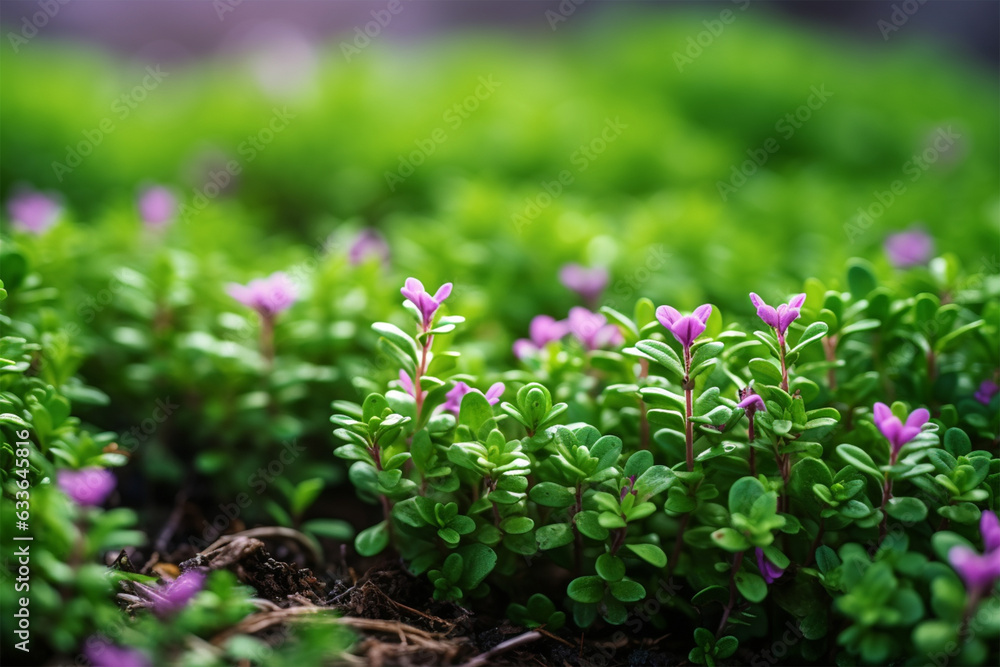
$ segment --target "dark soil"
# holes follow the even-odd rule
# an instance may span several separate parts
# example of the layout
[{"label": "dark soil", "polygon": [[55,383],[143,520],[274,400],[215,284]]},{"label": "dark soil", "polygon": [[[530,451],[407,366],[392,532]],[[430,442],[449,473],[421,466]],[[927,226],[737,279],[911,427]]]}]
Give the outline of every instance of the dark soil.
[{"label": "dark soil", "polygon": [[[504,615],[511,593],[523,598],[532,593],[515,581],[516,592],[496,590],[471,608],[432,599],[433,588],[425,578],[410,576],[399,559],[389,555],[376,559],[363,559],[346,545],[324,541],[325,557],[296,530],[278,527],[247,528],[236,517],[221,536],[213,532],[198,503],[182,496],[163,525],[150,532],[158,536],[150,553],[130,550],[115,562],[114,567],[172,578],[189,569],[227,569],[256,590],[262,609],[211,640],[218,645],[237,632],[245,632],[276,644],[285,639],[284,625],[296,617],[332,608],[358,637],[352,652],[369,665],[470,665],[546,665],[602,667],[616,665],[686,665],[686,641],[651,627],[639,635],[624,628],[597,627],[575,636],[567,627],[553,633],[542,627],[534,631],[512,625]],[[378,520],[377,508],[369,508],[347,492],[331,489],[336,498],[324,498],[326,506],[313,508],[317,516],[341,516],[349,510],[351,523],[362,527]],[[122,595],[123,607],[141,606],[142,591],[130,587]],[[563,589],[565,584],[554,570],[536,578]]]}]

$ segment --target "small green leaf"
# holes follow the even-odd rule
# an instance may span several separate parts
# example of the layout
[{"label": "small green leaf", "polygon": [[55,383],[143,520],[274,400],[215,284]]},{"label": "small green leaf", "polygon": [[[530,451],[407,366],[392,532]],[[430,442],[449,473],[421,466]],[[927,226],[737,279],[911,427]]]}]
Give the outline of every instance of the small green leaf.
[{"label": "small green leaf", "polygon": [[526,533],[534,527],[534,523],[531,518],[520,516],[513,516],[505,519],[500,522],[499,528],[506,533],[511,534],[519,534]]},{"label": "small green leaf", "polygon": [[856,446],[848,444],[841,444],[837,446],[837,452],[844,460],[853,465],[860,470],[880,479],[884,476],[878,469],[876,465],[868,453]]},{"label": "small green leaf", "polygon": [[585,576],[577,578],[570,582],[567,588],[567,595],[576,602],[594,604],[600,602],[604,594],[605,583],[599,576]]},{"label": "small green leaf", "polygon": [[624,548],[630,551],[643,560],[656,567],[665,567],[667,563],[667,558],[665,553],[660,547],[650,544],[626,544]]},{"label": "small green leaf", "polygon": [[780,385],[782,380],[781,369],[770,360],[759,358],[754,358],[748,363],[748,367],[754,380],[759,384],[768,385]]},{"label": "small green leaf", "polygon": [[389,542],[389,533],[386,521],[382,521],[360,532],[355,539],[355,548],[361,556],[368,557],[375,556],[386,548]]},{"label": "small green leaf", "polygon": [[564,546],[573,542],[574,536],[571,525],[567,523],[560,523],[556,524],[552,524],[541,527],[535,532],[539,550],[548,550]]},{"label": "small green leaf", "polygon": [[542,482],[534,486],[529,493],[531,500],[542,506],[559,508],[568,507],[574,504],[575,500],[574,493],[569,488],[550,482]]},{"label": "small green leaf", "polygon": [[598,575],[603,579],[609,582],[616,582],[621,580],[625,574],[625,563],[617,556],[606,553],[601,555],[596,559],[595,568]]},{"label": "small green leaf", "polygon": [[609,587],[613,596],[618,600],[624,602],[637,602],[645,597],[646,592],[643,586],[637,582],[627,579],[610,583]]},{"label": "small green leaf", "polygon": [[893,497],[888,502],[886,506],[886,512],[892,517],[901,521],[909,523],[915,523],[921,521],[927,517],[927,507],[919,499],[911,497]]},{"label": "small green leaf", "polygon": [[747,572],[740,572],[734,578],[738,590],[748,601],[758,603],[763,601],[767,595],[767,585],[764,579],[758,575]]},{"label": "small green leaf", "polygon": [[317,536],[331,539],[339,541],[345,541],[351,538],[354,534],[354,530],[352,526],[345,521],[334,519],[313,519],[303,523],[301,527],[304,532],[311,533]]}]

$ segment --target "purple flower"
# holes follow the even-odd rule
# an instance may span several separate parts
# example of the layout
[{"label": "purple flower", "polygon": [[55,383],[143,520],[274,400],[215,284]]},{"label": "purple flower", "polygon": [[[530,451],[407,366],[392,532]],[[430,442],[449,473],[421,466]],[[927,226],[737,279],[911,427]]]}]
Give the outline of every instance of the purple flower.
[{"label": "purple flower", "polygon": [[57,221],[62,209],[56,198],[48,194],[32,190],[24,190],[14,195],[7,203],[8,213],[15,228],[37,235],[42,234]]},{"label": "purple flower", "polygon": [[986,511],[981,514],[980,528],[984,543],[984,551],[987,553],[992,553],[1000,550],[1000,520],[994,512]]},{"label": "purple flower", "polygon": [[177,197],[171,189],[161,186],[154,186],[146,189],[141,192],[138,199],[138,208],[143,221],[149,228],[162,228],[174,220],[177,210]]},{"label": "purple flower", "polygon": [[656,311],[656,316],[658,320],[675,338],[687,350],[706,328],[706,323],[712,312],[712,305],[704,304],[695,310],[692,315],[682,316],[677,310],[670,306],[660,306]]},{"label": "purple flower", "polygon": [[422,283],[414,277],[406,278],[405,285],[400,291],[405,298],[416,306],[422,316],[424,330],[429,329],[434,315],[442,303],[450,294],[452,290],[452,283],[444,283],[433,296],[426,292]]},{"label": "purple flower", "polygon": [[605,347],[619,345],[625,340],[617,326],[608,323],[604,315],[592,312],[582,307],[575,307],[570,310],[566,323],[569,331],[581,344],[589,350],[594,350]]},{"label": "purple flower", "polygon": [[231,282],[227,287],[227,293],[244,305],[254,309],[264,318],[271,319],[291,306],[297,300],[297,291],[294,284],[284,272],[277,272],[266,278],[253,280],[248,285],[241,285]]},{"label": "purple flower", "polygon": [[750,298],[753,304],[757,309],[757,315],[769,326],[775,329],[779,336],[783,337],[789,325],[800,316],[800,311],[806,298],[806,294],[802,293],[795,296],[788,303],[780,305],[776,308],[767,304],[755,293],[750,292]]},{"label": "purple flower", "polygon": [[762,548],[756,547],[755,551],[758,568],[766,583],[771,584],[783,575],[784,569],[779,567],[766,558],[765,554]]},{"label": "purple flower", "polygon": [[376,259],[383,264],[389,262],[390,252],[389,247],[383,235],[374,228],[365,228],[358,233],[348,251],[348,257],[351,264],[357,266],[365,263],[371,259]]},{"label": "purple flower", "polygon": [[57,474],[57,483],[61,490],[65,493],[77,504],[83,506],[94,506],[101,505],[115,488],[116,484],[116,478],[109,470],[97,467],[91,467],[78,470],[59,470]]},{"label": "purple flower", "polygon": [[637,477],[636,475],[632,475],[625,479],[620,490],[620,502],[624,501],[625,497],[630,494],[637,496],[637,491],[633,488]]},{"label": "purple flower", "polygon": [[558,321],[547,315],[538,315],[531,320],[530,327],[530,339],[520,339],[515,342],[513,352],[518,359],[522,359],[542,349],[549,343],[560,339],[569,332],[567,321]]},{"label": "purple flower", "polygon": [[890,263],[896,268],[908,268],[914,266],[926,264],[931,258],[934,250],[934,245],[932,237],[919,228],[913,228],[888,236],[884,243],[884,248]]},{"label": "purple flower", "polygon": [[761,397],[748,388],[748,390],[741,390],[741,395],[745,395],[737,405],[737,407],[742,408],[749,414],[758,411],[766,412],[766,407]]},{"label": "purple flower", "polygon": [[155,601],[154,606],[155,611],[162,615],[176,612],[185,607],[204,586],[206,574],[197,570],[190,570],[182,573],[179,577],[162,588],[159,592],[160,597]]},{"label": "purple flower", "polygon": [[144,654],[136,650],[115,646],[101,636],[93,636],[87,639],[84,654],[92,667],[149,667],[151,664]]},{"label": "purple flower", "polygon": [[[464,382],[458,381],[455,385],[446,395],[446,402],[443,407],[444,410],[452,412],[457,415],[460,410],[462,400],[465,395],[471,391],[479,391],[470,387]],[[501,382],[497,382],[490,387],[485,394],[486,399],[490,405],[495,405],[499,400],[505,390],[505,385]]]},{"label": "purple flower", "polygon": [[995,382],[988,380],[984,380],[980,385],[974,396],[976,400],[984,405],[989,405],[993,397],[998,393],[1000,393],[1000,387]]},{"label": "purple flower", "polygon": [[898,418],[893,415],[890,408],[886,404],[879,402],[874,405],[874,420],[877,427],[888,440],[891,446],[891,463],[894,464],[901,448],[916,437],[920,432],[922,426],[931,418],[928,410],[921,408],[913,411],[906,420],[905,424]]},{"label": "purple flower", "polygon": [[559,273],[560,280],[565,287],[576,292],[589,303],[595,303],[607,285],[609,277],[606,269],[599,267],[589,269],[578,264],[571,263],[563,266]]},{"label": "purple flower", "polygon": [[980,554],[966,546],[955,546],[948,552],[948,558],[951,564],[965,582],[967,588],[977,596],[990,589],[995,581],[1000,578],[1000,521],[995,513],[985,510],[981,515],[980,528],[984,544],[984,553]]}]

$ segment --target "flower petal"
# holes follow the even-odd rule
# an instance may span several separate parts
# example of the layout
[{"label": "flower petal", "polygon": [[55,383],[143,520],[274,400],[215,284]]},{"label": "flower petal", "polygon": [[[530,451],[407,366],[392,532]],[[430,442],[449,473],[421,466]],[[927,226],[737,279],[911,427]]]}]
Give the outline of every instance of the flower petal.
[{"label": "flower petal", "polygon": [[800,293],[791,299],[788,303],[790,307],[799,309],[803,306],[806,299],[806,293]]},{"label": "flower petal", "polygon": [[449,282],[442,285],[437,291],[433,297],[434,301],[439,304],[443,302],[452,292],[453,284]]},{"label": "flower petal", "polygon": [[930,415],[928,410],[923,407],[913,411],[906,420],[906,427],[915,428],[919,431],[921,427],[929,421]]},{"label": "flower petal", "polygon": [[708,318],[711,316],[712,310],[712,304],[704,304],[696,309],[693,315],[703,323],[707,323]]},{"label": "flower petal", "polygon": [[656,316],[659,322],[666,328],[670,330],[675,322],[681,318],[681,313],[671,306],[663,305],[656,309]]},{"label": "flower petal", "polygon": [[[994,512],[988,511],[984,511],[981,516],[980,527],[986,553],[993,553],[1000,549],[1000,520]],[[995,555],[1000,558],[1000,553]]]},{"label": "flower petal", "polygon": [[496,404],[505,391],[505,385],[501,382],[497,382],[490,386],[485,395],[490,405]]},{"label": "flower petal", "polygon": [[758,309],[762,307],[768,305],[755,293],[751,292],[749,296],[753,305]]},{"label": "flower petal", "polygon": [[777,311],[774,307],[765,304],[757,308],[757,314],[764,323],[773,328],[779,328],[779,319]]}]

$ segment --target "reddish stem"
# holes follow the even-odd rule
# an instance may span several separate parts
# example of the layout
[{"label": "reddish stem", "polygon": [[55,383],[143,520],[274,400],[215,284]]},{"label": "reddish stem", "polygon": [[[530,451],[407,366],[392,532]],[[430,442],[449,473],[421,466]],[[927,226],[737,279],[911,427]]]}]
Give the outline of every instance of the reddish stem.
[{"label": "reddish stem", "polygon": [[778,332],[777,336],[779,348],[779,355],[780,359],[782,380],[781,381],[781,387],[786,393],[789,391],[788,372],[786,361],[786,349],[784,334]]},{"label": "reddish stem", "polygon": [[686,460],[687,468],[689,472],[693,471],[694,467],[693,442],[694,438],[692,416],[693,418],[693,383],[690,377],[690,371],[692,358],[689,346],[684,346],[684,366],[685,370],[684,381],[685,401],[686,407],[685,430]]},{"label": "reddish stem", "polygon": [[421,378],[426,373],[427,367],[427,358],[432,341],[433,336],[427,336],[421,352],[421,359],[415,374],[414,383],[414,391],[416,407],[416,421],[419,426],[420,420],[424,397],[421,387]]},{"label": "reddish stem", "polygon": [[724,630],[729,617],[735,605],[736,599],[736,592],[735,577],[740,568],[744,556],[744,552],[738,552],[735,557],[730,579],[730,595],[729,600],[724,610],[719,627],[716,633],[716,638],[720,637]]}]

